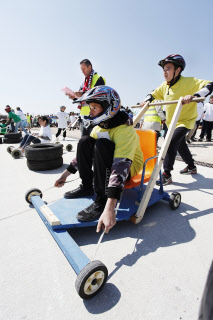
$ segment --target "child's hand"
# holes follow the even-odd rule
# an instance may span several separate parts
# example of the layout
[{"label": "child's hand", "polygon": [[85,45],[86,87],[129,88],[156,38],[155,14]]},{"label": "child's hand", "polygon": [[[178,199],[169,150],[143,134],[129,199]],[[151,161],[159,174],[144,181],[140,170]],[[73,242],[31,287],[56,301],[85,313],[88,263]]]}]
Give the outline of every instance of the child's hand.
[{"label": "child's hand", "polygon": [[57,188],[63,187],[66,181],[66,178],[62,177],[60,177],[55,183],[54,187],[59,187]]}]

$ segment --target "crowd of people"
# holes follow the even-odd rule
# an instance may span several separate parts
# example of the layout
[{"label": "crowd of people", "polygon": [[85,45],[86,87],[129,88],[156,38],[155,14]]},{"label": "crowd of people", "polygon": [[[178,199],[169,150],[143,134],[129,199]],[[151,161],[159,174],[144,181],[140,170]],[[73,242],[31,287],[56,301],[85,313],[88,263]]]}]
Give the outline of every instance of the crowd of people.
[{"label": "crowd of people", "polygon": [[[6,131],[6,126],[10,126],[11,132],[24,131],[25,135],[20,146],[23,153],[26,146],[32,143],[46,143],[52,141],[52,134],[50,126],[57,126],[56,142],[61,134],[65,140],[67,127],[73,128],[79,125],[81,130],[81,138],[78,144],[76,156],[61,176],[55,183],[55,187],[62,187],[70,174],[75,174],[78,170],[82,183],[78,188],[64,194],[65,198],[76,198],[97,194],[94,203],[77,214],[77,219],[81,221],[91,221],[99,218],[97,232],[104,226],[106,232],[116,224],[115,213],[115,204],[120,198],[126,181],[138,174],[143,166],[143,155],[140,147],[139,138],[133,126],[133,113],[131,109],[122,107],[120,98],[117,91],[106,85],[106,80],[92,68],[92,63],[87,59],[80,61],[80,67],[85,79],[77,92],[64,93],[78,106],[80,113],[66,113],[66,106],[61,106],[59,111],[55,115],[37,116],[26,114],[17,106],[16,112],[6,105],[7,119],[2,119],[1,124],[2,130]],[[157,181],[156,185],[173,183],[171,173],[178,152],[187,166],[179,172],[183,174],[197,174],[197,169],[187,144],[196,141],[196,132],[202,121],[202,128],[199,141],[203,141],[206,134],[206,141],[211,142],[211,137],[213,125],[213,82],[202,80],[192,77],[183,77],[182,73],[186,66],[184,58],[179,55],[170,55],[164,59],[160,60],[159,64],[162,68],[165,80],[161,85],[151,92],[138,107],[142,108],[149,102],[178,100],[182,96],[182,103],[186,105],[182,109],[165,158],[163,166],[164,170],[161,181]],[[146,130],[151,129],[156,131],[157,137],[165,136],[172,119],[176,106],[167,104],[165,109],[160,103],[156,106],[150,106],[142,119],[135,127]],[[204,104],[192,102],[193,97],[206,97],[211,94],[209,102]],[[35,126],[41,127],[38,134],[32,134],[30,129]]]}]

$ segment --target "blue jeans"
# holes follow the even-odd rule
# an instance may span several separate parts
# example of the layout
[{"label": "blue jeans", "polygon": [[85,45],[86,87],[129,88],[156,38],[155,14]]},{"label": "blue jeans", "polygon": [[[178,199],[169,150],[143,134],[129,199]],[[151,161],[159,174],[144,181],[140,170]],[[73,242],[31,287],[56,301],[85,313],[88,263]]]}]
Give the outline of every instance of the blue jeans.
[{"label": "blue jeans", "polygon": [[20,147],[24,148],[32,142],[35,144],[41,143],[41,140],[32,135],[26,134],[22,140],[20,144]]},{"label": "blue jeans", "polygon": [[22,121],[18,121],[20,122],[15,123],[15,132],[19,132],[18,131],[19,126],[25,133],[26,135],[28,133],[26,129],[24,127]]}]

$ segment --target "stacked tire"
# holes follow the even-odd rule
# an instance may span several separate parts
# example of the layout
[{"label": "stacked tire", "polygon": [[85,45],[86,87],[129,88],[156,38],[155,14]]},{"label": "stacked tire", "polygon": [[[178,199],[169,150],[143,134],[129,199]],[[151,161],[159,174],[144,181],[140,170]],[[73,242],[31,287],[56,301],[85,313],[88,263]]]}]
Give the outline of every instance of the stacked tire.
[{"label": "stacked tire", "polygon": [[16,132],[11,132],[9,133],[5,133],[3,141],[4,143],[11,144],[20,143],[22,139],[22,133],[20,132],[14,133]]},{"label": "stacked tire", "polygon": [[51,170],[59,168],[63,165],[63,145],[61,144],[57,144],[59,145],[48,143],[50,144],[44,143],[46,144],[40,144],[30,145],[25,148],[25,155],[27,159],[27,165],[30,170],[35,171],[42,171]]}]

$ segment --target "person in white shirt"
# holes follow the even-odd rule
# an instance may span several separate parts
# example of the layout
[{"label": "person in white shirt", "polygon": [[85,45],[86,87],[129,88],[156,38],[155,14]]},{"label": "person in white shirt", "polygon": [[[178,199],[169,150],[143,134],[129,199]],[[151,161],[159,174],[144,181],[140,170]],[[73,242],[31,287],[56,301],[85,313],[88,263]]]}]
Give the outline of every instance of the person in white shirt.
[{"label": "person in white shirt", "polygon": [[21,107],[17,107],[16,110],[17,110],[16,114],[21,118],[21,122],[22,122],[24,128],[29,128],[29,133],[30,131],[30,129],[27,122],[27,118],[23,112],[20,108]]},{"label": "person in white shirt", "polygon": [[41,116],[38,120],[39,124],[41,127],[39,133],[40,134],[30,134],[32,135],[27,134],[25,135],[20,144],[20,148],[24,154],[24,148],[32,142],[33,144],[44,143],[50,143],[52,139],[52,135],[51,130],[48,124],[49,124],[49,121],[47,117],[45,116]]},{"label": "person in white shirt", "polygon": [[65,140],[66,136],[67,121],[69,120],[69,115],[65,112],[66,108],[65,106],[61,106],[60,109],[60,113],[59,111],[56,115],[58,118],[58,130],[56,134],[57,141],[59,136],[60,135],[62,130],[63,130],[63,140]]},{"label": "person in white shirt", "polygon": [[203,141],[203,139],[206,132],[206,140],[207,142],[211,142],[211,138],[213,126],[213,95],[211,95],[210,98],[209,103],[206,103],[204,106],[204,114],[202,128],[199,141]]},{"label": "person in white shirt", "polygon": [[72,125],[76,120],[76,118],[74,112],[71,112],[70,117],[70,125]]},{"label": "person in white shirt", "polygon": [[200,122],[203,116],[204,108],[204,104],[203,102],[199,102],[198,104],[197,102],[197,111],[198,115],[195,122],[194,128],[190,130],[186,136],[186,141],[189,143],[191,143],[192,140],[194,142],[197,141],[195,138],[196,133],[198,128],[200,124]]}]

